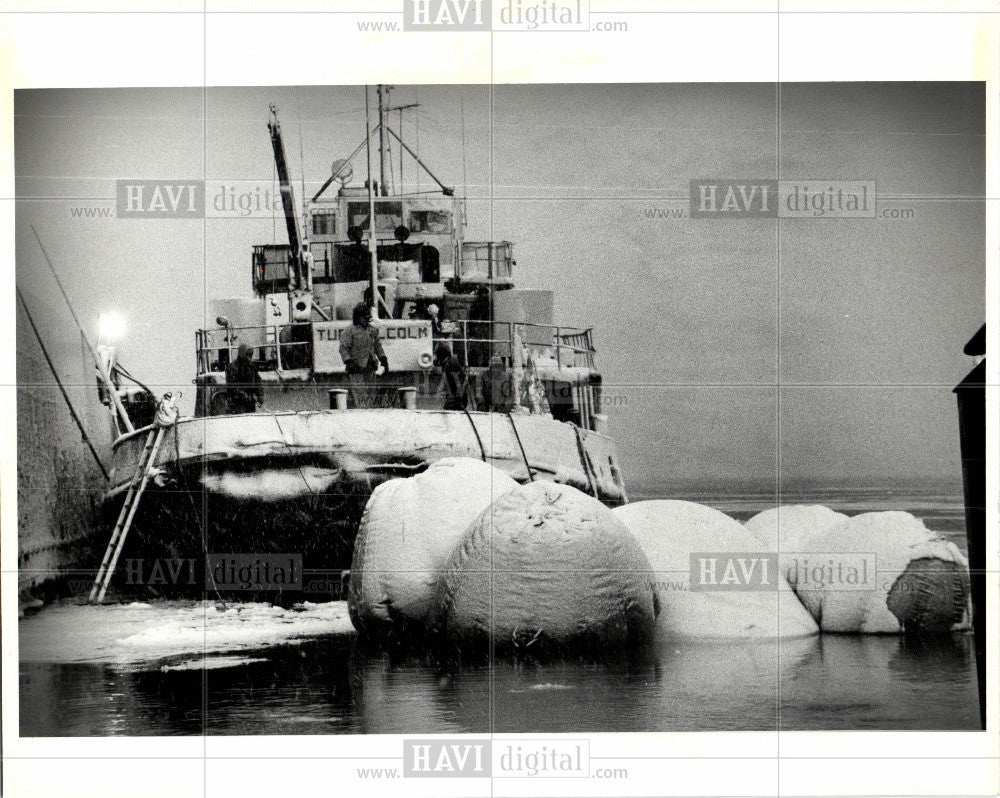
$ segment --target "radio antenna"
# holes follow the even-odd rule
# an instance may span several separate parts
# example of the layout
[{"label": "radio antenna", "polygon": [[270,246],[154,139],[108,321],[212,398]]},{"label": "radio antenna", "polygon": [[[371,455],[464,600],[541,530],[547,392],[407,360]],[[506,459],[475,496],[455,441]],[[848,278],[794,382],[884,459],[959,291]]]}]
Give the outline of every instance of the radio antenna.
[{"label": "radio antenna", "polygon": [[[365,85],[365,112],[367,167],[367,189],[369,209],[369,229],[370,273],[370,282],[372,294],[372,302],[371,315],[373,320],[377,320],[379,316],[378,309],[378,275],[377,246],[375,238],[375,215],[371,165],[371,130],[368,86]],[[380,122],[380,135],[384,135],[381,129],[381,119]]]}]

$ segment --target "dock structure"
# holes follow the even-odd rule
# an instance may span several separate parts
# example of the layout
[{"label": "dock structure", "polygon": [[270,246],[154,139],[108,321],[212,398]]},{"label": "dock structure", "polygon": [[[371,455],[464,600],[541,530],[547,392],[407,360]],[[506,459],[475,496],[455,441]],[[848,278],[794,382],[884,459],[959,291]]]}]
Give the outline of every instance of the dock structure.
[{"label": "dock structure", "polygon": [[982,729],[986,729],[986,523],[986,398],[985,394],[986,372],[986,324],[965,345],[964,354],[976,357],[978,362],[954,390],[957,398],[959,422],[967,539],[973,613],[973,625],[981,723]]}]

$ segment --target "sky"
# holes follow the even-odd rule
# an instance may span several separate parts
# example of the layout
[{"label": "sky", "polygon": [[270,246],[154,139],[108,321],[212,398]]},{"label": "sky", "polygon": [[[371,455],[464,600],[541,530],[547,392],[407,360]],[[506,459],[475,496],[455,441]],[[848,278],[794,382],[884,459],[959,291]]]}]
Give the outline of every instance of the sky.
[{"label": "sky", "polygon": [[[611,424],[629,484],[747,487],[781,485],[888,487],[930,480],[961,484],[954,387],[972,365],[961,348],[984,320],[985,95],[982,83],[836,83],[830,84],[623,84],[452,86],[396,86],[391,104],[421,103],[404,117],[402,135],[442,180],[468,194],[469,239],[514,241],[518,287],[555,290],[557,321],[593,328]],[[357,87],[36,90],[15,92],[17,284],[28,293],[50,344],[76,380],[82,372],[79,339],[30,230],[35,225],[90,336],[100,312],[121,311],[129,323],[120,358],[135,375],[157,388],[183,390],[182,409],[193,407],[194,332],[214,317],[211,298],[250,297],[250,245],[285,242],[283,220],[273,216],[152,221],[79,216],[80,208],[114,208],[115,180],[201,178],[273,186],[273,161],[266,127],[269,103],[278,104],[297,198],[313,192],[360,141],[364,131],[365,89]],[[880,209],[912,210],[912,218],[711,220],[663,217],[685,210],[691,179],[777,178],[812,180],[875,180]],[[406,159],[402,178],[407,189],[431,190],[431,181]],[[356,182],[366,173],[363,155],[352,162]]]}]

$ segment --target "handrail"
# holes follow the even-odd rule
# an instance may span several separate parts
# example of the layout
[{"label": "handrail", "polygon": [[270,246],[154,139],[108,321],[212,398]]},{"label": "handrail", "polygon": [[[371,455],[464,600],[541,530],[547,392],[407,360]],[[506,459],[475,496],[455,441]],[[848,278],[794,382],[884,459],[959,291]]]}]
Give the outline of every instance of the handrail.
[{"label": "handrail", "polygon": [[[530,322],[491,321],[487,319],[461,319],[447,322],[457,327],[457,334],[445,336],[440,339],[452,342],[456,352],[464,355],[464,363],[469,364],[470,346],[507,348],[507,357],[513,354],[517,342],[545,358],[544,351],[549,351],[559,369],[566,367],[594,367],[594,350],[592,342],[592,328],[580,328]],[[296,323],[205,328],[196,331],[196,358],[203,372],[209,372],[215,353],[233,350],[235,337],[252,337],[238,334],[250,332],[259,333],[260,341],[247,341],[255,350],[274,349],[280,367],[283,349],[286,353],[294,346],[295,351],[312,346],[312,341],[281,341],[281,331],[286,328],[307,326],[309,322]],[[486,331],[497,332],[506,327],[506,335],[501,337],[477,334]],[[476,335],[470,335],[470,325],[480,325]],[[546,335],[538,336],[540,330]]]},{"label": "handrail", "polygon": [[510,421],[513,433],[524,462],[530,482],[534,482],[535,480],[534,473],[528,460],[527,455],[513,417],[513,416],[509,410],[506,414]]}]

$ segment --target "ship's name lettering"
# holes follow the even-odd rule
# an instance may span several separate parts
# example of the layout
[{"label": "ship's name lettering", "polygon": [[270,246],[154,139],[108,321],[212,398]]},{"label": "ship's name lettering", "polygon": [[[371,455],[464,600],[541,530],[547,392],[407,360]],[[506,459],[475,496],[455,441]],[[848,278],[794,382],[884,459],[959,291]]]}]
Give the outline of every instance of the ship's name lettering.
[{"label": "ship's name lettering", "polygon": [[[426,326],[402,326],[379,327],[379,335],[381,340],[418,340],[430,337],[430,329]],[[339,341],[343,330],[339,328],[324,328],[316,327],[315,332],[316,341]]]}]

